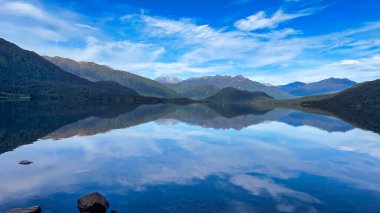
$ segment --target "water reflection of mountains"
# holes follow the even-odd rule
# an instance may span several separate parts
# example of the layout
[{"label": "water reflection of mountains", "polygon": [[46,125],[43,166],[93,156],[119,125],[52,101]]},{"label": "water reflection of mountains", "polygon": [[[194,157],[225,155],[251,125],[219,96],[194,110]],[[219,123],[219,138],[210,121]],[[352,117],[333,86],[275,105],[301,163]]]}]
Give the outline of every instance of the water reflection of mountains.
[{"label": "water reflection of mountains", "polygon": [[[184,105],[166,105],[162,104],[152,105],[115,105],[107,106],[93,103],[25,102],[5,102],[0,104],[0,112],[2,116],[0,120],[0,153],[6,152],[16,148],[21,145],[28,144],[42,138],[49,139],[58,139],[84,135],[93,135],[106,132],[115,129],[121,129],[153,121],[159,124],[172,124],[178,122],[199,126],[204,128],[241,130],[246,127],[268,121],[278,121],[294,126],[301,126],[305,125],[315,127],[329,132],[338,131],[347,131],[353,129],[352,125],[332,116],[316,114],[296,110],[255,108],[250,106],[198,104]],[[375,110],[360,111],[360,114],[350,113],[342,111],[339,115],[356,126],[376,132],[380,132],[379,124],[375,122],[379,117],[379,113]]]}]

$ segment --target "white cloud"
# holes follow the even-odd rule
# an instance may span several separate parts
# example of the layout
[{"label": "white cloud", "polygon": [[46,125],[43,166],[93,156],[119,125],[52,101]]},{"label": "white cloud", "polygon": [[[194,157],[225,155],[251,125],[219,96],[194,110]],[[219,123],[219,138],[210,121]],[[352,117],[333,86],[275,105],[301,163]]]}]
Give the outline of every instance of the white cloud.
[{"label": "white cloud", "polygon": [[[131,70],[137,72],[153,73],[158,76],[172,74],[176,75],[196,73],[219,73],[237,72],[242,69],[260,70],[261,67],[270,66],[277,66],[276,70],[284,69],[289,71],[281,72],[264,72],[262,76],[263,82],[278,83],[282,78],[282,82],[301,78],[316,79],[320,80],[321,77],[344,77],[345,72],[322,72],[318,68],[332,63],[329,58],[321,60],[314,60],[314,55],[324,54],[331,51],[344,55],[349,54],[344,52],[351,48],[355,54],[369,54],[368,49],[376,45],[375,41],[352,38],[380,28],[376,22],[360,28],[321,36],[305,38],[300,37],[302,31],[289,28],[262,33],[254,33],[238,31],[227,31],[223,29],[215,29],[208,25],[198,25],[188,19],[174,20],[144,15],[133,15],[133,20],[128,20],[135,22],[137,18],[142,21],[144,36],[154,39],[161,39],[170,40],[169,43],[158,43],[164,45],[167,52],[177,51],[171,62],[156,61],[151,63],[143,63],[128,64]],[[305,67],[297,71],[292,65],[305,62]],[[300,58],[306,53],[311,54],[310,61]],[[260,77],[260,72],[256,70],[257,74],[252,76]],[[357,77],[365,72],[357,72]],[[302,76],[302,72],[308,73]]]},{"label": "white cloud", "polygon": [[11,1],[6,2],[2,1],[2,5],[0,8],[1,13],[3,14],[12,15],[23,16],[32,18],[47,22],[51,22],[51,17],[42,10],[39,8],[31,4],[23,2]]},{"label": "white cloud", "polygon": [[34,1],[27,2],[23,1],[0,1],[1,5],[0,10],[0,28],[5,30],[0,31],[0,36],[23,47],[37,52],[41,54],[46,54],[45,49],[58,49],[58,47],[63,47],[63,45],[57,42],[77,42],[89,35],[91,35],[96,28],[87,24],[81,23],[80,17],[81,16],[72,12],[58,9],[46,8]]},{"label": "white cloud", "polygon": [[230,66],[230,62],[236,62],[244,67],[256,67],[286,62],[297,56],[302,50],[308,46],[306,40],[294,39],[283,39],[289,35],[301,33],[292,29],[286,29],[276,32],[271,32],[268,34],[253,34],[241,32],[216,30],[207,25],[197,25],[192,23],[187,20],[181,20],[177,21],[165,19],[144,16],[144,21],[147,23],[146,32],[154,36],[164,37],[172,36],[174,45],[177,46],[177,41],[179,46],[192,46],[188,51],[179,56],[178,61],[190,64],[199,64],[222,60],[226,61],[226,66]]},{"label": "white cloud", "polygon": [[202,44],[210,41],[215,39],[219,34],[219,32],[207,25],[197,25],[191,22],[192,21],[187,19],[179,20],[172,20],[164,18],[159,18],[150,16],[142,15],[141,18],[145,24],[144,28],[145,33],[156,37],[160,37],[173,36],[178,38],[182,38],[181,42],[186,42],[186,44]]},{"label": "white cloud", "polygon": [[88,29],[95,29],[88,25],[83,24],[79,23],[73,24],[78,15],[74,13],[62,10],[60,11],[49,11],[49,9],[44,8],[37,4],[32,2],[14,1],[0,1],[0,2],[2,5],[0,8],[0,17],[2,17],[4,22],[8,21],[8,23],[11,23],[20,27],[36,27],[44,28],[56,31],[63,34],[66,32],[65,36],[68,36],[75,31],[79,33],[77,27],[85,27]]},{"label": "white cloud", "polygon": [[284,11],[280,9],[275,13],[274,13],[272,17],[267,17],[266,13],[264,11],[260,11],[253,15],[249,16],[246,18],[239,20],[234,23],[234,26],[239,29],[245,31],[252,31],[260,29],[265,29],[267,28],[272,29],[277,27],[280,23],[304,16],[311,15],[307,13],[302,13],[288,14],[284,13]]}]

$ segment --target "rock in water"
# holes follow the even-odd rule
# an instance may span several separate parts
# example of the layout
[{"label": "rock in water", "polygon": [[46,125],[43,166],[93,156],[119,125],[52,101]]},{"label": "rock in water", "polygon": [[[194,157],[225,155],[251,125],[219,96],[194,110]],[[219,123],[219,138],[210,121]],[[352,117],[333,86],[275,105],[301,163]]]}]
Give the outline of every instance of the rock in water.
[{"label": "rock in water", "polygon": [[32,162],[27,160],[23,160],[19,162],[19,164],[24,165],[28,165],[34,163]]},{"label": "rock in water", "polygon": [[107,210],[109,206],[109,204],[105,197],[97,192],[95,192],[88,195],[86,195],[81,198],[77,200],[77,206],[80,212],[83,213],[105,213]]},{"label": "rock in water", "polygon": [[34,207],[24,208],[19,208],[10,210],[5,212],[6,213],[41,213],[41,207],[39,206],[32,206]]}]

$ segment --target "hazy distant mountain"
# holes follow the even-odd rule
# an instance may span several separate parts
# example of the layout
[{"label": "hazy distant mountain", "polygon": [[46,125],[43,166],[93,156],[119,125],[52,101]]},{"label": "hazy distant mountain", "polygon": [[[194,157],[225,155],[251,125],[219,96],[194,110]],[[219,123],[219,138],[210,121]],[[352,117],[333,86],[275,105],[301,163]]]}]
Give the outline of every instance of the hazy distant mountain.
[{"label": "hazy distant mountain", "polygon": [[348,79],[331,78],[320,81],[306,84],[301,82],[295,82],[290,84],[279,86],[278,88],[293,95],[298,96],[308,96],[326,94],[336,93],[351,87],[357,84],[357,83]]},{"label": "hazy distant mountain", "polygon": [[167,84],[167,86],[174,90],[181,96],[197,100],[204,99],[211,96],[215,94],[221,89],[213,85],[200,84],[198,85],[194,84],[174,83],[172,84]]},{"label": "hazy distant mountain", "polygon": [[267,98],[272,99],[272,97],[263,92],[252,92],[244,90],[240,90],[232,87],[228,87],[220,90],[220,91],[206,99],[206,100],[211,102],[232,103],[248,103],[260,98]]},{"label": "hazy distant mountain", "polygon": [[96,99],[103,100],[121,98],[131,100],[140,97],[134,90],[124,87],[113,82],[93,82],[83,79],[64,71],[58,67],[37,54],[33,52],[22,49],[16,45],[0,38],[0,91],[5,93],[24,94],[33,98],[66,99]]},{"label": "hazy distant mountain", "polygon": [[154,80],[161,83],[169,84],[178,83],[182,81],[183,80],[176,77],[159,77]]},{"label": "hazy distant mountain", "polygon": [[289,93],[290,92],[303,86],[307,84],[302,82],[297,81],[295,82],[284,85],[278,86],[278,88],[284,91]]},{"label": "hazy distant mountain", "polygon": [[175,91],[160,83],[150,79],[137,75],[124,71],[115,70],[107,66],[101,65],[91,62],[78,62],[70,59],[59,57],[51,57],[45,56],[45,58],[58,66],[64,70],[68,72],[91,81],[114,81],[126,87],[136,90],[139,94],[147,96],[164,97],[170,97],[168,98],[178,97]]},{"label": "hazy distant mountain", "polygon": [[200,84],[213,85],[220,88],[232,87],[237,89],[250,91],[251,92],[264,92],[270,96],[279,99],[284,99],[291,98],[295,97],[275,87],[269,87],[262,84],[258,82],[252,81],[240,75],[234,77],[228,76],[222,76],[218,75],[216,76],[208,76],[196,78],[190,78],[181,82],[181,83],[186,84],[198,85]]}]

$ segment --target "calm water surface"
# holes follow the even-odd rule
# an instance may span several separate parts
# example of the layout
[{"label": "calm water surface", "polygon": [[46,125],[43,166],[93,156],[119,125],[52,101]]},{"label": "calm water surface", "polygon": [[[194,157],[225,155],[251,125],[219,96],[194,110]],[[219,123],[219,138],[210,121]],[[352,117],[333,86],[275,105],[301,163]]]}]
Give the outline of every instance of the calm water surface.
[{"label": "calm water surface", "polygon": [[[96,191],[106,196],[112,209],[122,212],[380,212],[380,137],[378,133],[356,127],[335,117],[285,109],[263,110],[241,110],[235,112],[229,108],[220,109],[201,105],[178,106],[162,105],[103,108],[73,108],[22,103],[1,103],[0,108],[2,115],[0,119],[0,211],[16,207],[41,205],[44,212],[77,212],[76,199],[86,194]],[[23,167],[18,162],[25,159],[35,163]]]}]

